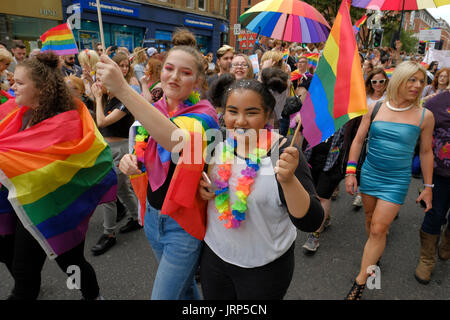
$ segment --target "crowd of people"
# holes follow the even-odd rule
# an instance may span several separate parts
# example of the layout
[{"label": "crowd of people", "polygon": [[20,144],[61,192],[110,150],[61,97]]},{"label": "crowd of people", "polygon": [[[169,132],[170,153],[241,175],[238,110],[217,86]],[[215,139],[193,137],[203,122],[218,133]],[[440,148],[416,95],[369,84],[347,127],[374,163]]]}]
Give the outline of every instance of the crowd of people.
[{"label": "crowd of people", "polygon": [[[27,57],[25,44],[15,40],[10,50],[0,43],[0,72],[3,103],[0,107],[0,148],[8,143],[7,126],[18,106],[26,106],[28,111],[14,115],[20,123],[15,130],[19,133],[65,112],[85,106],[110,152],[108,160],[117,175],[117,198],[113,201],[100,201],[96,209],[103,217],[104,232],[91,250],[94,255],[102,255],[116,244],[118,222],[128,215],[128,220],[118,231],[122,233],[143,229],[158,262],[158,267],[151,295],[152,299],[283,299],[292,280],[294,267],[294,248],[298,229],[309,234],[303,247],[306,255],[318,251],[320,234],[330,225],[333,195],[343,180],[348,193],[355,196],[353,206],[364,209],[367,241],[362,254],[361,267],[346,298],[350,300],[361,299],[369,273],[368,267],[378,264],[383,253],[389,228],[404,203],[411,179],[413,158],[418,156],[424,186],[415,202],[422,204],[425,214],[420,232],[421,248],[415,277],[421,284],[429,283],[437,256],[446,261],[450,254],[450,226],[448,222],[450,183],[450,116],[448,104],[450,100],[449,68],[441,68],[434,62],[425,68],[419,56],[410,56],[401,50],[401,42],[396,42],[396,48],[361,50],[360,55],[366,91],[368,111],[364,116],[352,119],[325,141],[311,148],[301,135],[293,134],[296,127],[301,125],[300,109],[313,79],[315,67],[308,58],[309,53],[321,54],[324,44],[291,44],[262,37],[256,43],[254,52],[258,57],[258,72],[249,57],[226,44],[206,57],[197,50],[195,36],[184,28],[173,33],[171,50],[159,52],[154,48],[135,48],[131,54],[126,48],[95,46],[76,55],[58,56],[51,52],[33,52]],[[40,286],[40,275],[45,255],[35,231],[27,228],[17,206],[8,203],[8,183],[3,183],[0,195],[0,223],[2,211],[16,211],[15,228],[7,230],[0,225],[0,259],[5,264],[16,282],[9,299],[37,299]],[[102,299],[94,270],[83,256],[84,238],[76,246],[60,254],[56,259],[62,269],[68,264],[82,264],[83,294],[84,299]],[[213,148],[204,141],[199,149],[194,142],[209,130],[216,130]],[[39,256],[33,267],[25,265],[25,256]],[[43,95],[59,91],[63,93],[50,102]],[[196,272],[201,283],[202,296],[196,284]],[[385,70],[395,68],[391,76]]]}]

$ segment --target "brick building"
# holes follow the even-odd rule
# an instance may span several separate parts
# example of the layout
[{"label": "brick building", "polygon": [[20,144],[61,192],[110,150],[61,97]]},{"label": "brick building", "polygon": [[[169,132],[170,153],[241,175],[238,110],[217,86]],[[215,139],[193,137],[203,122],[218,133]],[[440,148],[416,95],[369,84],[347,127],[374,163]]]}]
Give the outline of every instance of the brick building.
[{"label": "brick building", "polygon": [[418,11],[409,11],[405,13],[404,26],[405,30],[412,31],[416,34],[417,38],[419,37],[419,33],[421,29],[430,28],[441,28],[442,30],[441,39],[443,42],[442,50],[450,50],[450,26],[445,20],[441,19],[436,19],[426,10],[420,10]]}]

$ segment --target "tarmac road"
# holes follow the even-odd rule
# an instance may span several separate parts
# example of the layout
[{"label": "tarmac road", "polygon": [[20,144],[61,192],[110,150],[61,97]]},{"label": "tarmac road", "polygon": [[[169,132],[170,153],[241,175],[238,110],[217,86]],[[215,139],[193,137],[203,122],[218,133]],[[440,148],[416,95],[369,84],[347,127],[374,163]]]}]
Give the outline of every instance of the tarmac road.
[{"label": "tarmac road", "polygon": [[[304,256],[302,246],[308,235],[299,231],[296,242],[296,263],[293,280],[285,297],[288,300],[342,300],[350,289],[359,269],[363,248],[366,240],[363,211],[353,211],[351,203],[352,198],[346,194],[343,183],[337,200],[333,202],[331,227],[321,235],[320,247],[314,256]],[[438,260],[430,284],[426,286],[418,283],[413,276],[417,264],[420,247],[419,231],[424,215],[423,211],[415,202],[418,187],[422,181],[413,179],[407,198],[400,212],[400,216],[391,227],[386,249],[381,260],[381,289],[365,290],[363,300],[449,300],[450,293],[449,261],[445,262]],[[90,249],[95,244],[102,232],[102,216],[95,213],[91,220],[86,240],[86,257],[96,271],[102,295],[108,300],[149,300],[157,265],[149,244],[142,229],[128,234],[117,234],[117,244],[106,253],[100,256],[92,256]],[[47,260],[43,268],[40,300],[80,300],[81,294],[76,290],[69,290],[66,285],[66,275],[60,270],[55,262]],[[5,299],[12,289],[13,281],[5,266],[0,263],[0,299]],[[125,218],[118,226],[127,222]]]}]

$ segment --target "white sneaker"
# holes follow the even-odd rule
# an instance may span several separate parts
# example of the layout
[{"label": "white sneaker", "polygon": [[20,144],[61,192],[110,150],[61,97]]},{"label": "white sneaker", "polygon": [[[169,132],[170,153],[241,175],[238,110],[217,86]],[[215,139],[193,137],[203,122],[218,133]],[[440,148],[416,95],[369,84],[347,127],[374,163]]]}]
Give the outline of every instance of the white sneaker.
[{"label": "white sneaker", "polygon": [[319,247],[319,239],[318,234],[314,233],[310,233],[304,245],[303,246],[304,249],[309,252],[316,252],[318,247]]},{"label": "white sneaker", "polygon": [[358,207],[362,207],[363,203],[362,205],[362,199],[361,195],[358,194],[354,199],[354,200],[352,204],[353,206]]}]

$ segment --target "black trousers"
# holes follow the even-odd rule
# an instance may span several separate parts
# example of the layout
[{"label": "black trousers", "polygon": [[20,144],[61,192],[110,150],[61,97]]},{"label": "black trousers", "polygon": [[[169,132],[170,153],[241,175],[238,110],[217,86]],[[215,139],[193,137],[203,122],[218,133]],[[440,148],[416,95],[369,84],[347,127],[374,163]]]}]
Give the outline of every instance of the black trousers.
[{"label": "black trousers", "polygon": [[[40,292],[41,278],[41,273],[46,257],[45,252],[29,232],[24,227],[18,218],[15,235],[0,236],[0,261],[6,264],[14,279],[15,283],[13,291],[10,299],[15,300],[36,300]],[[98,297],[99,293],[99,288],[95,272],[93,268],[86,260],[84,256],[84,241],[70,250],[60,255],[55,259],[58,265],[65,274],[69,266],[74,265],[79,267],[80,271],[80,289],[84,299],[88,300],[92,300]]]},{"label": "black trousers", "polygon": [[289,250],[279,258],[268,264],[260,267],[250,268],[244,268],[225,262],[219,257],[205,244],[203,248],[200,265],[200,279],[203,295],[206,300],[282,300],[292,280],[295,262],[294,257],[294,249],[295,243],[293,243]]}]

